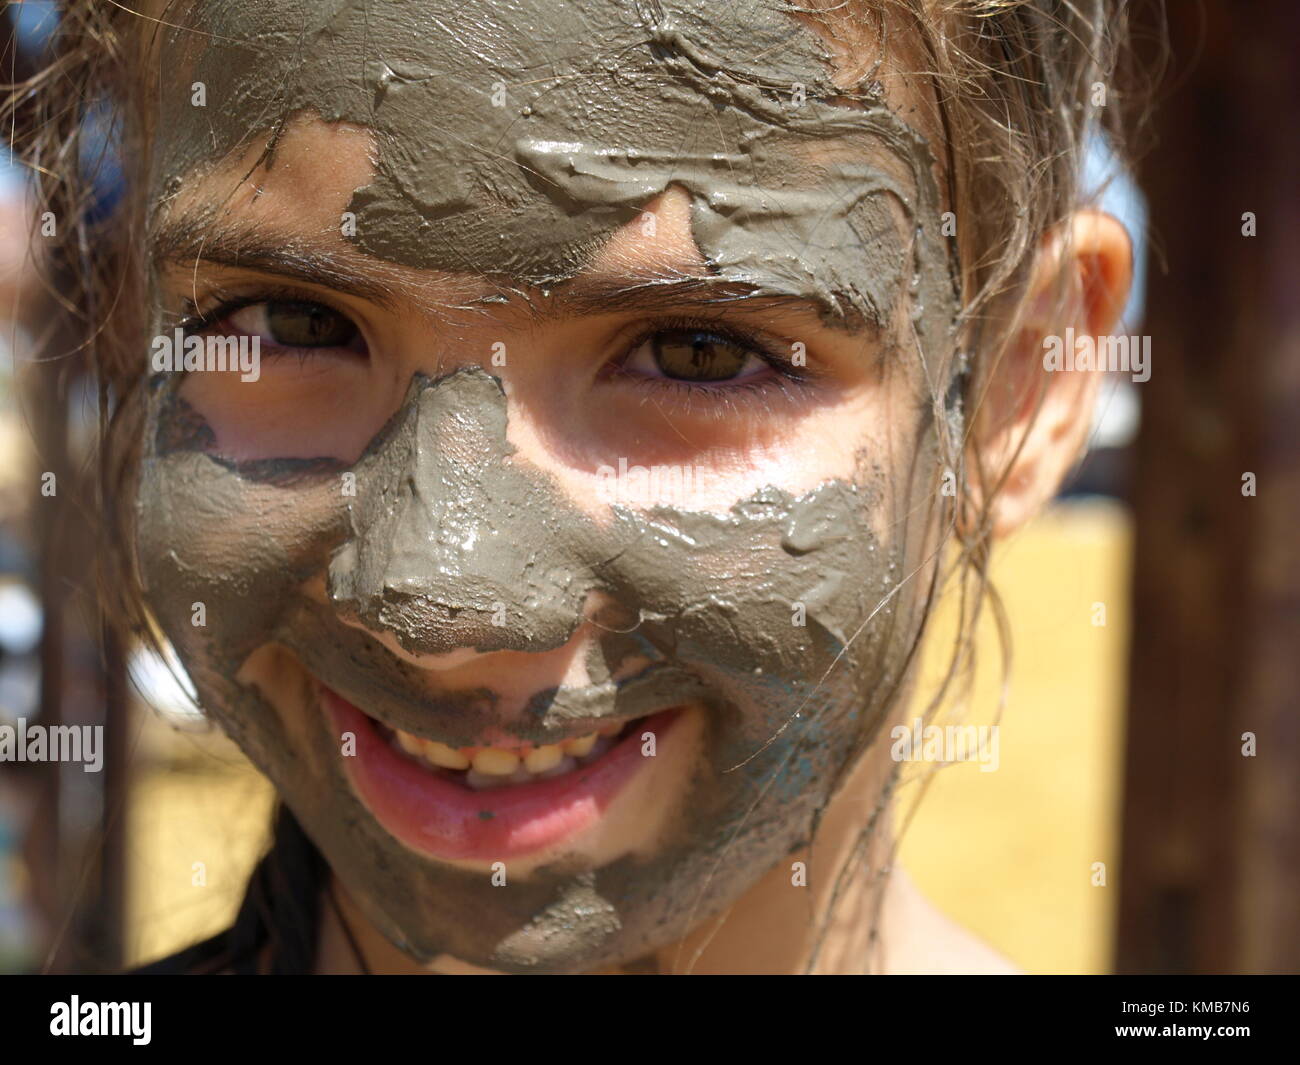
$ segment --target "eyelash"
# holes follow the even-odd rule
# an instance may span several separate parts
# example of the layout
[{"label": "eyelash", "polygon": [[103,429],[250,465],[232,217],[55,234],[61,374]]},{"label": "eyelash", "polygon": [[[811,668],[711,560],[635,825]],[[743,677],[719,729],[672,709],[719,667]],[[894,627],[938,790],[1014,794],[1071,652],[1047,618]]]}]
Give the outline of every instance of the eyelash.
[{"label": "eyelash", "polygon": [[[620,380],[625,386],[643,391],[649,401],[660,401],[667,397],[675,406],[695,412],[701,401],[707,402],[710,414],[724,417],[742,404],[758,402],[769,409],[773,401],[804,399],[803,390],[816,382],[820,374],[807,366],[799,367],[778,350],[778,343],[737,328],[734,324],[702,317],[664,316],[647,323],[630,341],[621,345],[624,352],[601,369],[602,378]],[[673,330],[702,332],[736,345],[761,359],[772,372],[752,381],[703,383],[665,377],[652,377],[624,370],[623,366],[642,345],[660,333]],[[351,316],[315,294],[292,288],[265,287],[254,294],[225,296],[214,290],[215,306],[201,311],[195,301],[186,300],[186,315],[178,325],[187,335],[213,328],[225,319],[249,307],[268,302],[306,302],[319,304],[351,320]],[[303,362],[312,357],[313,348],[302,347],[300,357]],[[293,347],[279,347],[278,352],[294,351]]]},{"label": "eyelash", "polygon": [[[187,299],[185,315],[177,325],[188,335],[213,328],[229,317],[244,309],[264,303],[285,302],[318,304],[351,321],[351,316],[344,310],[331,304],[319,295],[288,287],[261,287],[254,295],[225,295],[215,289],[209,298],[217,300],[208,310],[200,310],[195,301]],[[290,346],[274,345],[266,354],[273,358],[298,350],[300,361],[305,363],[316,351],[329,350],[304,347],[299,349]]]}]

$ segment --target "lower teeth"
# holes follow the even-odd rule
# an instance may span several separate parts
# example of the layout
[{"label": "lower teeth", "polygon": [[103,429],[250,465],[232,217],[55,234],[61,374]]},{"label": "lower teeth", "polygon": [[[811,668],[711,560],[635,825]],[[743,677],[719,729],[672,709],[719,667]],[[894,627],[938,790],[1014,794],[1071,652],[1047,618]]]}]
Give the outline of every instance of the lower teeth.
[{"label": "lower teeth", "polygon": [[466,785],[475,790],[486,790],[498,787],[529,783],[534,781],[549,779],[571,771],[577,766],[578,762],[571,756],[566,755],[555,767],[541,773],[532,773],[520,766],[512,775],[493,775],[480,773],[471,768],[463,773],[463,780]]}]

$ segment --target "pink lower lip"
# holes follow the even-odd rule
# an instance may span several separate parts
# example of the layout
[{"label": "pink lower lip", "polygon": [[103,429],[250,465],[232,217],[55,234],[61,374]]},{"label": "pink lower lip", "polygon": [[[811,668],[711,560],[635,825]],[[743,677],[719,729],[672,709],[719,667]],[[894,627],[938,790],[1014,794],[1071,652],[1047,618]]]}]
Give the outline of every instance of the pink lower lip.
[{"label": "pink lower lip", "polygon": [[646,760],[641,753],[642,733],[653,732],[660,741],[680,712],[677,707],[645,719],[636,729],[597,760],[561,777],[478,792],[437,776],[397,753],[375,728],[370,718],[336,693],[322,687],[323,700],[338,730],[355,733],[356,756],[343,758],[346,776],[371,813],[393,836],[412,849],[442,859],[497,860],[529,854],[559,843],[592,826]]}]

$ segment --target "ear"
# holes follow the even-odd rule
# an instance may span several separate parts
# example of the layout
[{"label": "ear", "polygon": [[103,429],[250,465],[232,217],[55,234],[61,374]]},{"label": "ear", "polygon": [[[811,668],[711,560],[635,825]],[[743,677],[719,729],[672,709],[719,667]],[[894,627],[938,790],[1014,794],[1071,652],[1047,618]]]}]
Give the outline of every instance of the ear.
[{"label": "ear", "polygon": [[1000,358],[976,384],[976,412],[967,454],[977,515],[988,498],[992,535],[1000,538],[1015,530],[1053,497],[1085,446],[1103,370],[1052,370],[1045,367],[1045,338],[1064,337],[1069,326],[1076,336],[1104,337],[1113,331],[1126,301],[1132,276],[1131,245],[1127,232],[1115,218],[1099,211],[1083,210],[1045,236],[1030,273],[1020,326]]}]

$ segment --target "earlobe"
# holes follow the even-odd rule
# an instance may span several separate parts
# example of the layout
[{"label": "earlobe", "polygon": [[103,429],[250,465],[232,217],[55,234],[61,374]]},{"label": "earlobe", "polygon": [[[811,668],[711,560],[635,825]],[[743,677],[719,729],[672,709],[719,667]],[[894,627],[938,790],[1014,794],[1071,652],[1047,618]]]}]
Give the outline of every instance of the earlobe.
[{"label": "earlobe", "polygon": [[1131,242],[1123,226],[1109,214],[1085,209],[1045,236],[1024,293],[1022,322],[1008,345],[976,382],[974,424],[968,447],[974,507],[963,519],[967,534],[985,508],[989,530],[995,538],[1012,533],[1052,498],[1085,446],[1102,371],[1047,357],[1086,337],[1095,340],[1112,332],[1123,309],[1132,277]]}]

